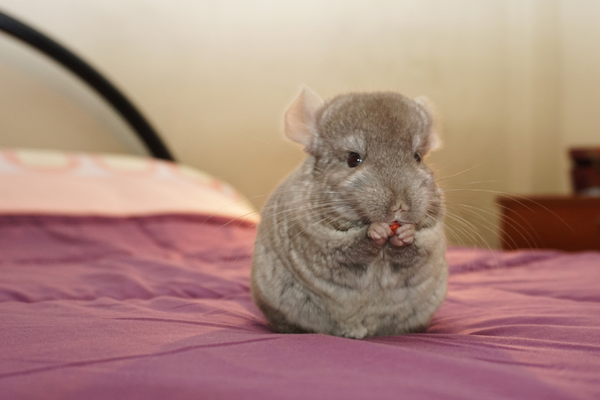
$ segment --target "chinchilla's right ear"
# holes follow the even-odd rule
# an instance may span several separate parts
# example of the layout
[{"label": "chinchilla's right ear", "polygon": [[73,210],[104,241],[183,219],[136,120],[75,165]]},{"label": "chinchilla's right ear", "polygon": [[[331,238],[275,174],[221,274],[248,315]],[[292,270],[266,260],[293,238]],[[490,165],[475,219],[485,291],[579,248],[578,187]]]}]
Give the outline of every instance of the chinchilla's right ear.
[{"label": "chinchilla's right ear", "polygon": [[289,107],[285,113],[285,128],[284,126],[285,135],[292,141],[302,144],[307,152],[311,147],[316,130],[317,111],[323,106],[324,102],[317,94],[310,89],[304,86],[300,94]]},{"label": "chinchilla's right ear", "polygon": [[424,96],[420,96],[414,99],[414,100],[425,112],[430,122],[430,127],[429,132],[426,133],[426,137],[422,138],[423,141],[420,147],[421,155],[424,156],[430,152],[440,148],[442,146],[442,142],[440,138],[440,123],[438,114],[434,106],[429,99]]}]

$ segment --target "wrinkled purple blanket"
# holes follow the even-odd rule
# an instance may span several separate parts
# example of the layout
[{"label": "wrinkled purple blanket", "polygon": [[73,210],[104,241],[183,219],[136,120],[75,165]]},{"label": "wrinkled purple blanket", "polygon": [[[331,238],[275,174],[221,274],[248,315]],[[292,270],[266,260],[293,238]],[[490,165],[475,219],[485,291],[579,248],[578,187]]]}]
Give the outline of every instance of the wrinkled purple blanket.
[{"label": "wrinkled purple blanket", "polygon": [[0,399],[8,399],[364,399],[600,399],[600,253],[519,252],[507,253],[452,248],[448,253],[451,272],[447,300],[435,316],[427,333],[357,340],[317,335],[284,335],[271,332],[250,297],[248,280],[254,228],[199,216],[159,216],[128,218],[33,216],[0,216]]}]

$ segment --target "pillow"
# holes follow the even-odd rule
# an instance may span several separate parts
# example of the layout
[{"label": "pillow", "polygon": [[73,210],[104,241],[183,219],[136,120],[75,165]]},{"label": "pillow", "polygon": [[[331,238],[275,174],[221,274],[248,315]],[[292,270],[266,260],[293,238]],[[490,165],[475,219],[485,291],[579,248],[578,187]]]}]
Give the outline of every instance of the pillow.
[{"label": "pillow", "polygon": [[117,216],[174,213],[189,213],[222,216],[252,223],[258,222],[258,214],[255,209],[241,194],[228,184],[202,171],[170,162],[137,156],[76,153],[42,150],[18,150],[6,149],[0,151],[0,214],[44,213],[78,215],[96,215]]}]

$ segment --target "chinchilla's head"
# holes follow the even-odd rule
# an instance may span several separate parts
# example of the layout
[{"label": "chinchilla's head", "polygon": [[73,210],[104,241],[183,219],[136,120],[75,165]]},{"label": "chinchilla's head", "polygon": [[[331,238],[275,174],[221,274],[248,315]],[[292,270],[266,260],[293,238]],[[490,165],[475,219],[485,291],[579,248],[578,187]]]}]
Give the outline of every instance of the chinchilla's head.
[{"label": "chinchilla's head", "polygon": [[423,157],[440,144],[435,130],[431,109],[423,99],[412,100],[400,94],[391,92],[353,93],[338,96],[325,103],[310,89],[305,88],[285,113],[285,132],[287,137],[303,145],[309,157],[311,200],[315,213],[334,222],[338,221],[345,225],[378,222],[414,223],[417,227],[431,225],[443,216],[443,205],[442,196],[435,183],[432,172],[423,161]]}]

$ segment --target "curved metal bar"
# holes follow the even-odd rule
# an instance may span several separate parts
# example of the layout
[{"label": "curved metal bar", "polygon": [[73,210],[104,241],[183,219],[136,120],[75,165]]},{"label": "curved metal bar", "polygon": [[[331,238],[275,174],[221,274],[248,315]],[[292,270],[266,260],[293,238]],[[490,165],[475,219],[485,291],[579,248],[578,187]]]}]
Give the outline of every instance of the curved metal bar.
[{"label": "curved metal bar", "polygon": [[158,134],[149,123],[130,101],[112,84],[97,71],[69,50],[43,34],[0,11],[0,30],[5,32],[27,43],[50,57],[71,71],[93,88],[122,116],[145,144],[154,157],[167,160],[174,161],[174,158]]}]

